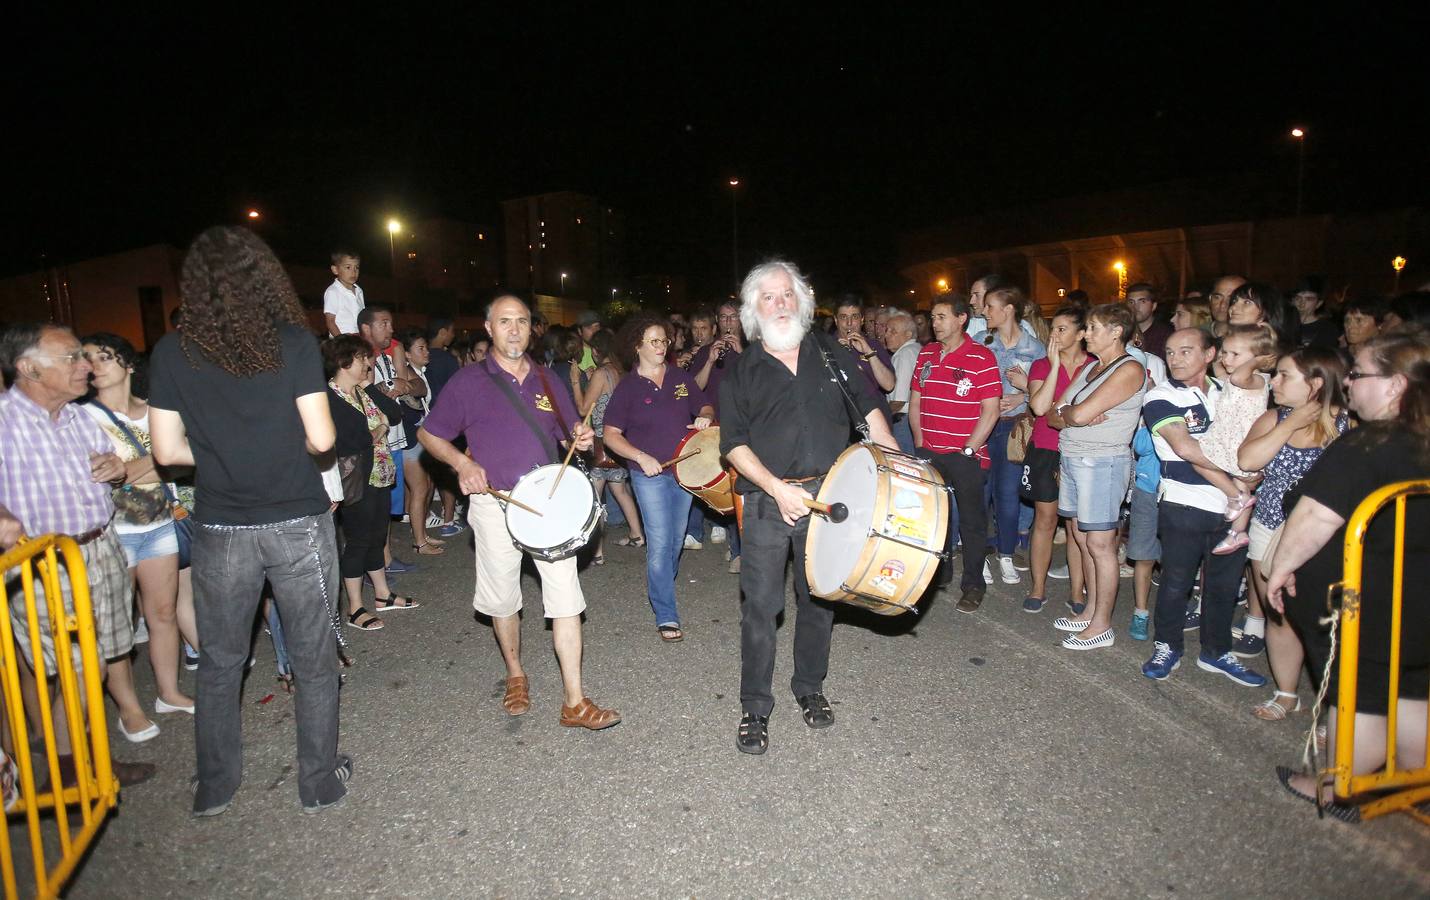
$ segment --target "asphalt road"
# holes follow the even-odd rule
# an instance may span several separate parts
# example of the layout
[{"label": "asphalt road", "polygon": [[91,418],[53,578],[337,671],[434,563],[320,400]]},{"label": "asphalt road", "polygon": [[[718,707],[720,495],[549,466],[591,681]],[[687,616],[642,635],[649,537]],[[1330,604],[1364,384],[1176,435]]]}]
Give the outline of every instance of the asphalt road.
[{"label": "asphalt road", "polygon": [[[1051,620],[1061,612],[1067,582],[1052,582],[1052,603],[1038,616],[1023,613],[1019,589],[995,584],[977,615],[958,614],[948,593],[926,600],[922,616],[887,619],[849,609],[836,626],[826,692],[835,705],[836,726],[816,733],[805,727],[789,691],[791,620],[781,630],[769,754],[749,757],[734,749],[738,704],[738,593],[719,546],[684,554],[679,599],[688,637],[678,645],[660,643],[644,593],[643,550],[609,546],[607,566],[585,568],[587,692],[623,713],[623,723],[599,734],[558,727],[560,684],[532,575],[524,579],[528,610],[523,630],[534,707],[525,717],[509,718],[498,706],[503,672],[490,630],[471,612],[471,550],[457,539],[398,586],[425,601],[421,610],[388,614],[386,630],[370,634],[347,629],[358,657],[342,693],[342,749],[356,760],[350,794],[342,804],[315,817],[300,814],[294,779],[292,698],[274,690],[272,648],[262,635],[244,699],[245,783],[228,813],[204,822],[188,818],[193,730],[185,716],[163,716],[164,734],[144,746],[117,745],[118,758],[159,763],[157,779],[129,790],[73,884],[71,897],[602,896],[1430,897],[1430,861],[1424,828],[1401,816],[1351,827],[1326,819],[1280,790],[1272,767],[1296,761],[1308,716],[1264,724],[1248,713],[1265,694],[1186,665],[1164,684],[1137,672],[1150,647],[1127,638],[1131,582],[1124,580],[1114,648],[1080,653],[1061,650]],[[146,665],[140,664],[141,696],[154,696]],[[408,546],[406,527],[394,526],[394,546]]]}]

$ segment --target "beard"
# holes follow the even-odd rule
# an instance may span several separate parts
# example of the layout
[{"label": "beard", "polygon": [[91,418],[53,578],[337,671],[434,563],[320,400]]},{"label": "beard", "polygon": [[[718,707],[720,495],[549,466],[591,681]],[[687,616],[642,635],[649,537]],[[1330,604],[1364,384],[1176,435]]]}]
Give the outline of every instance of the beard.
[{"label": "beard", "polygon": [[788,351],[798,346],[807,332],[807,327],[797,318],[790,318],[782,321],[776,317],[766,318],[759,318],[761,339],[767,350],[778,352]]}]

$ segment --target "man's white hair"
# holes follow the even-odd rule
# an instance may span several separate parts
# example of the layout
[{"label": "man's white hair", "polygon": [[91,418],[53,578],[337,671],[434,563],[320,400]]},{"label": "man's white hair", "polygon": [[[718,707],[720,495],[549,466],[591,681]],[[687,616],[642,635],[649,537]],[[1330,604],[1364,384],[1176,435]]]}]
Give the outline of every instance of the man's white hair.
[{"label": "man's white hair", "polygon": [[815,303],[813,292],[804,276],[793,263],[779,259],[771,259],[753,268],[744,280],[740,290],[741,303],[740,318],[747,340],[758,340],[760,336],[758,306],[761,282],[776,273],[783,272],[789,276],[798,302],[798,318],[803,330],[808,331],[814,319]]},{"label": "man's white hair", "polygon": [[902,309],[890,308],[888,318],[886,321],[886,328],[892,329],[896,327],[896,323],[901,326],[907,329],[910,335],[916,337],[917,331],[912,315]]}]

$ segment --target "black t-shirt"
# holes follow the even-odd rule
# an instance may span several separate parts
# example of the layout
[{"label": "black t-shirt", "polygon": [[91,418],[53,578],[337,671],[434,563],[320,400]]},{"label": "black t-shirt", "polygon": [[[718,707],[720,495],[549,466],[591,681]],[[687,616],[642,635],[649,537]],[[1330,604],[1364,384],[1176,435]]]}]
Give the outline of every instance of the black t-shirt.
[{"label": "black t-shirt", "polygon": [[196,345],[189,348],[197,367],[185,353],[177,333],[164,336],[151,355],[151,406],[181,414],[195,458],[196,519],[203,523],[227,525],[262,525],[326,512],[330,503],[313,458],[306,451],[306,436],[294,401],[300,396],[327,392],[317,339],[298,326],[284,325],[278,329],[282,368],[248,377],[235,377],[208,361]]},{"label": "black t-shirt", "polygon": [[447,381],[459,370],[460,365],[454,355],[444,348],[432,347],[427,367],[424,373],[431,393],[429,406],[435,403]]},{"label": "black t-shirt", "polygon": [[[1297,486],[1302,496],[1316,500],[1347,520],[1371,493],[1393,483],[1430,477],[1430,467],[1417,460],[1412,436],[1373,424],[1352,431],[1332,442]],[[1402,665],[1421,666],[1430,664],[1430,593],[1422,587],[1430,581],[1430,497],[1408,497],[1402,603]],[[1395,539],[1395,504],[1386,505],[1371,521],[1366,533],[1362,593],[1362,656],[1388,662]],[[1342,579],[1345,530],[1342,525],[1321,550],[1297,571],[1297,603],[1310,603],[1324,615],[1327,586]]]},{"label": "black t-shirt", "polygon": [[1328,318],[1321,318],[1312,323],[1300,325],[1299,346],[1304,347],[1314,347],[1333,351],[1339,349],[1342,329],[1338,323]]},{"label": "black t-shirt", "polygon": [[[852,423],[848,405],[822,358],[814,334],[808,334],[800,345],[796,376],[757,341],[738,356],[719,387],[720,404],[721,452],[726,454],[736,447],[748,446],[771,473],[782,479],[824,475],[850,443]],[[860,421],[880,404],[851,353],[830,339],[826,345],[860,415]],[[735,486],[740,494],[759,490],[741,475]]]}]

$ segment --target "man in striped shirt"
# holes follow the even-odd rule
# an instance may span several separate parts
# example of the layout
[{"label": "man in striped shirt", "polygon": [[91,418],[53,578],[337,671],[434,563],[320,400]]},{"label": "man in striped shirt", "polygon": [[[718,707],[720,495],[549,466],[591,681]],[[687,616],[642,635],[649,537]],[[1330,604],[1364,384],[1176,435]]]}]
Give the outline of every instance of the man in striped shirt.
[{"label": "man in striped shirt", "polygon": [[[930,460],[954,492],[963,551],[962,594],[956,609],[972,614],[981,605],[986,589],[982,571],[987,549],[987,523],[983,497],[989,457],[985,443],[999,419],[1002,389],[998,363],[990,351],[964,334],[971,313],[967,302],[961,299],[935,302],[930,313],[935,340],[918,355],[911,387],[909,420],[920,457]],[[946,562],[937,577],[940,588],[951,582],[951,569]]]}]

